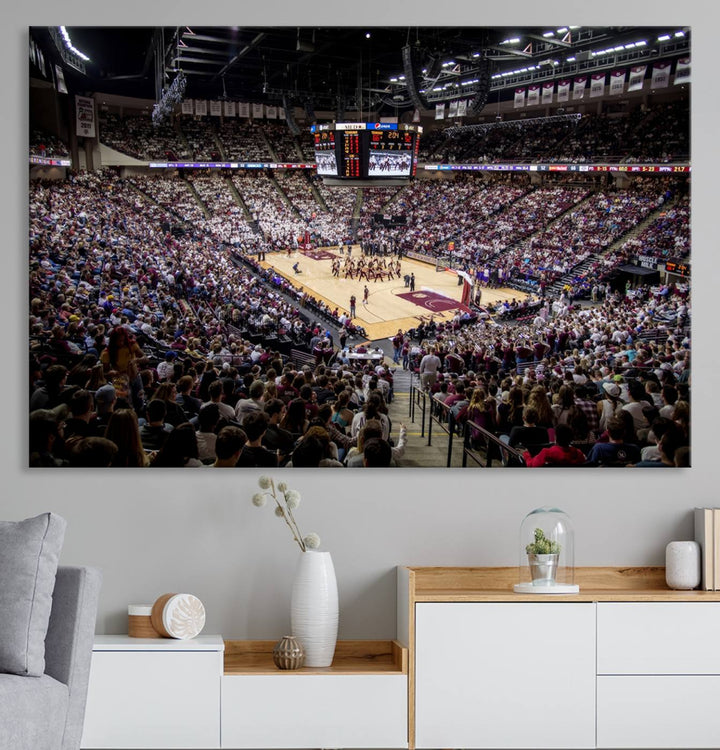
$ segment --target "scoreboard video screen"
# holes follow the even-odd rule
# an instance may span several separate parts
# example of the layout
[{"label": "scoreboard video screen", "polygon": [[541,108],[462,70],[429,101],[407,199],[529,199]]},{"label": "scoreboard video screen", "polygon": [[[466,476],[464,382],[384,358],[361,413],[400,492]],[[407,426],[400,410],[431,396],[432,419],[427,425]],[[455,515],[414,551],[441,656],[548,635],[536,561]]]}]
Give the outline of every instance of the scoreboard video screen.
[{"label": "scoreboard video screen", "polygon": [[338,176],[338,170],[336,154],[336,134],[332,131],[323,131],[314,133],[314,142],[315,158],[318,175]]},{"label": "scoreboard video screen", "polygon": [[405,180],[416,175],[421,127],[394,123],[330,123],[313,127],[317,173],[322,176],[338,177],[349,180],[356,179],[396,178]]},{"label": "scoreboard video screen", "polygon": [[413,160],[414,134],[409,131],[378,131],[372,130],[369,135],[368,176],[393,177],[391,176],[410,177]]}]

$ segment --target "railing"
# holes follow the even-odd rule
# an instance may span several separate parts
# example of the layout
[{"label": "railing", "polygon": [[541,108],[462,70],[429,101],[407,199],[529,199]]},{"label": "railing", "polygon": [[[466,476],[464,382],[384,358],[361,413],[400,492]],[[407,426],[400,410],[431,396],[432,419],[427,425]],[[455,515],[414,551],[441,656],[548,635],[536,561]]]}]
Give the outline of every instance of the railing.
[{"label": "railing", "polygon": [[[522,467],[526,466],[522,453],[505,443],[491,432],[469,419],[464,425],[463,432],[463,454],[462,465],[464,469],[469,459],[481,467],[490,468],[495,457],[500,460],[503,467]],[[473,447],[471,436],[475,429],[484,441],[484,450],[480,451]]]},{"label": "railing", "polygon": [[450,407],[436,397],[432,397],[430,403],[428,426],[428,446],[432,446],[432,435],[433,423],[436,423],[448,436],[447,461],[446,466],[450,467],[452,463],[453,438],[456,433],[456,424],[454,416]]},{"label": "railing", "polygon": [[[526,463],[521,452],[505,443],[500,438],[473,421],[469,420],[464,423],[462,430],[462,467],[466,469],[469,460],[481,467],[487,468],[491,467],[496,459],[502,467],[525,467]],[[446,466],[451,468],[454,443],[454,437],[458,434],[457,423],[450,407],[436,397],[432,397],[420,387],[411,382],[409,405],[409,420],[415,424],[416,409],[421,409],[421,437],[425,436],[426,418],[428,429],[428,446],[432,445],[433,424],[437,425],[448,437]],[[473,430],[478,431],[485,445],[479,449],[473,446],[471,438]]]},{"label": "railing", "polygon": [[427,393],[420,387],[416,385],[411,381],[410,389],[409,408],[409,420],[415,424],[415,418],[416,406],[421,410],[421,437],[425,437],[425,428],[427,404]]}]

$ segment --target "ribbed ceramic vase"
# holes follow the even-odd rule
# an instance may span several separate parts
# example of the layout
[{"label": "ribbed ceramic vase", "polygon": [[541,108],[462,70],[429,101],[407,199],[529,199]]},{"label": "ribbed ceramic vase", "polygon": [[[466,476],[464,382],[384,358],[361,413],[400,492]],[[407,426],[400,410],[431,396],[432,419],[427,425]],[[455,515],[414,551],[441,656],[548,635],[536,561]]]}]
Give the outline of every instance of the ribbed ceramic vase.
[{"label": "ribbed ceramic vase", "polygon": [[291,610],[291,631],[305,650],[305,667],[326,667],[332,664],[337,640],[338,620],[338,597],[336,577],[330,552],[309,550],[301,553],[292,589]]}]

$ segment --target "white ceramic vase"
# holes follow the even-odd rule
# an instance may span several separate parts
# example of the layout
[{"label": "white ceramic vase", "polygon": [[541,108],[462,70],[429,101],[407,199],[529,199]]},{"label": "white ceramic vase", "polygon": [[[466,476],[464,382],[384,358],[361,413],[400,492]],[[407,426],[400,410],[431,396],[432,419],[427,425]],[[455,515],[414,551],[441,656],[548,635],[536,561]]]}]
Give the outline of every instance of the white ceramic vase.
[{"label": "white ceramic vase", "polygon": [[292,589],[291,610],[291,628],[293,636],[299,640],[305,650],[305,667],[326,667],[332,664],[337,640],[338,622],[338,594],[335,572],[330,552],[309,550],[301,553]]},{"label": "white ceramic vase", "polygon": [[701,552],[700,545],[695,541],[672,541],[666,547],[666,582],[671,589],[682,590],[691,590],[697,587],[701,581]]}]

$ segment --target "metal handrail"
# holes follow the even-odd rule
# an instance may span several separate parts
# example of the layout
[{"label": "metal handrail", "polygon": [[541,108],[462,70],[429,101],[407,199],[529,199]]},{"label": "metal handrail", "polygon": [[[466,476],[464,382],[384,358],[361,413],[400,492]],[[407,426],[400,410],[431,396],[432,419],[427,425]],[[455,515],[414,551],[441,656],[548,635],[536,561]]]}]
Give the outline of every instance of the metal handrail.
[{"label": "metal handrail", "polygon": [[427,393],[421,388],[416,386],[411,382],[410,390],[409,409],[409,418],[411,422],[415,423],[415,409],[417,405],[422,410],[421,428],[421,437],[425,437],[425,427],[427,407]]},{"label": "metal handrail", "polygon": [[[467,467],[468,458],[482,467],[491,468],[493,460],[493,448],[497,449],[497,454],[500,458],[503,466],[510,466],[525,467],[526,464],[522,453],[502,441],[494,434],[471,420],[467,420],[463,428],[463,455],[462,466]],[[472,429],[476,430],[488,441],[484,456],[472,448],[471,437]]]},{"label": "metal handrail", "polygon": [[[455,418],[450,407],[434,395],[431,399],[432,406],[429,413],[428,428],[428,441],[427,445],[431,447],[432,435],[432,428],[433,422],[436,422],[441,429],[448,434],[448,444],[447,461],[446,466],[450,467],[452,464],[453,439],[455,434],[456,425]],[[437,416],[436,408],[445,416],[444,420]]]}]

